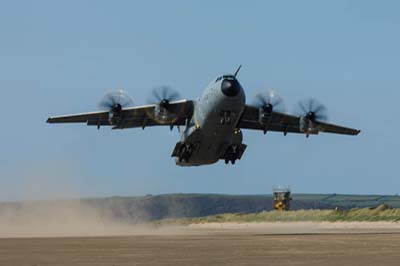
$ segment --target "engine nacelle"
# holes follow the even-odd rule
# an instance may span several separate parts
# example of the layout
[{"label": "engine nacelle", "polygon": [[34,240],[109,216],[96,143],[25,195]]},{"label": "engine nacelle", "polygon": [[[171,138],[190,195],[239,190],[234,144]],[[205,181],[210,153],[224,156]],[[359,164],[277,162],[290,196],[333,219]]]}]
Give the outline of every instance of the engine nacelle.
[{"label": "engine nacelle", "polygon": [[262,125],[267,125],[270,121],[272,116],[272,112],[267,111],[262,108],[259,108],[259,123]]},{"label": "engine nacelle", "polygon": [[315,126],[314,122],[306,116],[301,116],[300,118],[299,127],[300,131],[306,134],[307,136],[311,134],[315,134],[314,135],[319,133],[319,131]]},{"label": "engine nacelle", "polygon": [[164,124],[171,124],[171,123],[176,121],[178,117],[177,116],[176,114],[170,111],[165,107],[160,104],[158,104],[154,109],[154,119],[158,122]]},{"label": "engine nacelle", "polygon": [[109,121],[111,125],[116,125],[120,123],[121,121],[121,116],[122,108],[121,104],[115,104],[111,109],[109,112]]}]

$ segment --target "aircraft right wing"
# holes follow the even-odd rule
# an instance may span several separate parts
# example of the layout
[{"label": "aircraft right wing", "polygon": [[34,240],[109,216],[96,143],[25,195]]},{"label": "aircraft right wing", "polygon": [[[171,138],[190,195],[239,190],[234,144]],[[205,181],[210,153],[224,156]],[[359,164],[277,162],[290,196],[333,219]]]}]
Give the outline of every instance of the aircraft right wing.
[{"label": "aircraft right wing", "polygon": [[141,127],[143,128],[149,126],[159,126],[163,125],[165,126],[184,125],[191,116],[193,112],[193,102],[190,100],[180,100],[168,103],[167,112],[168,116],[164,120],[162,116],[157,116],[157,105],[155,104],[123,108],[117,113],[113,114],[109,111],[90,112],[77,114],[57,116],[48,118],[47,123],[85,123],[89,126],[112,126],[113,129],[119,129]]}]

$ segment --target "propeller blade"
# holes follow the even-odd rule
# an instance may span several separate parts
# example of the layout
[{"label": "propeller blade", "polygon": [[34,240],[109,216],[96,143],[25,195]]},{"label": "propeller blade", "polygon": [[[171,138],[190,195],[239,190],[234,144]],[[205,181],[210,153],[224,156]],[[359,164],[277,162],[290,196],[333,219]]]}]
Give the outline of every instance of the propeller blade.
[{"label": "propeller blade", "polygon": [[300,112],[305,114],[309,111],[306,110],[308,110],[301,101],[299,104],[299,108],[300,108],[302,112]]},{"label": "propeller blade", "polygon": [[319,114],[315,116],[316,120],[321,121],[327,121],[328,120],[328,116],[325,114]]},{"label": "propeller blade", "polygon": [[163,87],[159,87],[152,90],[150,97],[148,100],[148,103],[164,103],[162,104],[169,103],[170,101],[174,101],[179,99],[180,98],[180,94],[175,90],[167,86],[161,86]]},{"label": "propeller blade", "polygon": [[303,116],[307,117],[312,120],[322,121],[326,121],[328,120],[327,109],[324,105],[315,99],[311,98],[300,101],[298,104],[298,109],[295,113],[299,115],[299,116]]},{"label": "propeller blade", "polygon": [[180,98],[180,97],[179,93],[175,91],[171,91],[170,95],[168,96],[168,100],[170,101],[174,101]]},{"label": "propeller blade", "polygon": [[259,108],[264,108],[270,110],[271,110],[271,106],[274,111],[284,112],[285,110],[283,98],[276,93],[276,92],[271,90],[267,92],[259,93],[255,95],[253,105]]},{"label": "propeller blade", "polygon": [[256,106],[260,107],[266,105],[267,103],[267,102],[265,98],[262,94],[257,94],[255,97]]},{"label": "propeller blade", "polygon": [[99,108],[103,109],[107,109],[111,111],[111,110],[117,106],[119,106],[122,108],[133,104],[133,99],[122,90],[118,90],[120,91],[114,91],[107,93],[99,103]]},{"label": "propeller blade", "polygon": [[163,99],[167,100],[168,98],[168,89],[165,85],[161,90],[162,90],[161,95],[161,99]]},{"label": "propeller blade", "polygon": [[319,105],[312,110],[316,113],[323,112],[327,111],[326,110],[326,107],[323,105],[321,104]]}]

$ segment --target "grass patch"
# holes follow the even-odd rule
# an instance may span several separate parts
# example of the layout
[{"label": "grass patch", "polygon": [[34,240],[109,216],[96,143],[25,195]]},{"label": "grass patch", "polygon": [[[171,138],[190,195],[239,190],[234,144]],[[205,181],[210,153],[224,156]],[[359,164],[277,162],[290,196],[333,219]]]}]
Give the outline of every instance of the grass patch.
[{"label": "grass patch", "polygon": [[269,211],[257,213],[250,213],[246,214],[240,213],[228,213],[201,217],[170,219],[165,219],[154,222],[160,224],[180,224],[185,225],[189,224],[210,223],[237,222],[241,223],[258,222],[299,222],[303,221],[316,222],[321,222],[326,221],[330,222],[343,221],[353,222],[357,221],[360,222],[364,221],[368,222],[375,221],[383,221],[400,222],[400,208],[390,208],[386,205],[381,205],[376,208],[358,208],[347,210],[307,210],[285,211]]}]

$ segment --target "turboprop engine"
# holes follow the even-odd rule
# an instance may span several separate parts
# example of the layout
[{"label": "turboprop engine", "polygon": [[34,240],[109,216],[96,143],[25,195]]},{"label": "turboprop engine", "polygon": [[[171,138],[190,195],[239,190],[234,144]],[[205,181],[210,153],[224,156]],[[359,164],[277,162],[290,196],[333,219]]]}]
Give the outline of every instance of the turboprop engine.
[{"label": "turboprop engine", "polygon": [[268,129],[268,125],[272,117],[272,115],[273,111],[280,112],[284,112],[285,109],[283,101],[283,98],[278,95],[275,91],[269,91],[265,93],[260,93],[256,95],[254,100],[253,102],[253,106],[257,107],[259,110],[259,123],[264,126],[265,126],[264,133],[266,133]]},{"label": "turboprop engine", "polygon": [[307,137],[311,134],[318,134],[319,132],[317,125],[318,125],[318,121],[322,122],[328,119],[326,107],[321,103],[316,100],[311,98],[312,99],[308,99],[301,101],[298,105],[299,109],[300,121],[299,128],[301,132],[305,133]]},{"label": "turboprop engine", "polygon": [[103,98],[99,104],[99,108],[109,110],[109,120],[110,124],[115,125],[119,124],[120,123],[122,118],[121,115],[123,108],[129,106],[133,104],[133,99],[122,90],[117,90],[119,91],[113,91],[106,94]]},{"label": "turboprop engine", "polygon": [[179,93],[169,87],[164,86],[153,90],[150,100],[147,101],[150,103],[156,103],[153,115],[153,119],[162,124],[169,124],[173,125],[173,124],[178,118],[172,107],[170,103],[180,98]]}]

